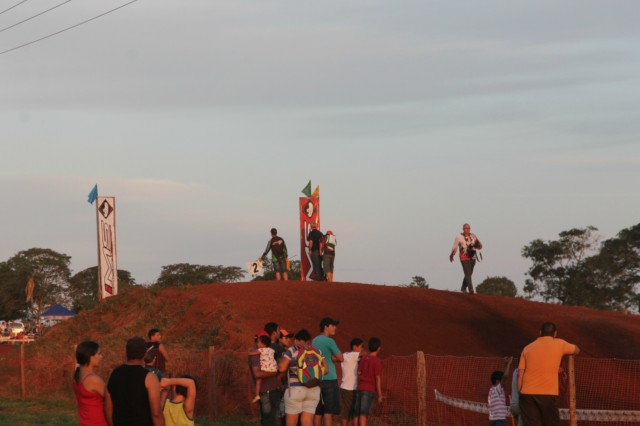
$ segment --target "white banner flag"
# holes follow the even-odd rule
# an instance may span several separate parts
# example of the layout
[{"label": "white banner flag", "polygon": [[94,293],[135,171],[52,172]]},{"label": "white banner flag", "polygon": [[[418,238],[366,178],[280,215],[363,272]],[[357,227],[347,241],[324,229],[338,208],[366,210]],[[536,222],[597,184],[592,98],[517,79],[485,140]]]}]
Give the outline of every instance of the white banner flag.
[{"label": "white banner flag", "polygon": [[116,242],[115,211],[115,197],[102,197],[98,196],[96,205],[97,209],[98,243],[98,275],[99,293],[101,299],[118,294],[117,271]]}]

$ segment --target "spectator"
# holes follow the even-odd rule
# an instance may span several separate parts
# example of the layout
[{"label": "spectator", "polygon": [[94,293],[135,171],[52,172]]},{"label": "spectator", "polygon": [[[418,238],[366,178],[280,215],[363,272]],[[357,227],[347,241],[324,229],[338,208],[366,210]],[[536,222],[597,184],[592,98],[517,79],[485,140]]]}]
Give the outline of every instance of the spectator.
[{"label": "spectator", "polygon": [[324,235],[317,228],[317,224],[311,221],[310,226],[312,230],[308,235],[307,239],[309,242],[309,256],[311,260],[313,271],[310,278],[317,281],[325,281],[324,274],[322,270],[322,266],[321,247]]},{"label": "spectator", "polygon": [[322,254],[322,258],[323,270],[325,274],[328,281],[333,283],[334,279],[334,269],[335,253],[335,249],[337,245],[337,240],[335,236],[331,230],[329,230],[324,237],[324,250]]},{"label": "spectator", "polygon": [[[275,351],[271,348],[269,346],[271,342],[269,336],[264,332],[260,332],[257,336],[256,343],[257,347],[256,351],[249,352],[249,356],[256,355],[260,356],[260,371],[273,373],[278,371],[276,362],[274,357]],[[261,379],[256,378],[256,385],[255,396],[253,400],[254,403],[260,400]]]},{"label": "spectator", "polygon": [[366,426],[367,418],[370,416],[376,392],[378,396],[378,404],[382,403],[382,391],[381,387],[382,365],[378,355],[381,348],[381,343],[380,339],[376,337],[371,337],[368,342],[369,353],[362,358],[358,367],[358,386],[356,404],[354,411],[354,416],[359,416],[358,423],[359,426]]},{"label": "spectator", "polygon": [[264,260],[268,252],[271,251],[272,255],[272,263],[276,276],[276,280],[282,280],[280,279],[288,280],[288,270],[287,263],[288,253],[285,241],[277,235],[277,228],[272,228],[270,232],[271,233],[271,237],[261,258]]},{"label": "spectator", "polygon": [[174,398],[164,401],[163,414],[166,426],[195,426],[194,418],[197,384],[194,378],[190,376],[183,376],[179,378],[163,378],[160,383],[162,388],[173,387]]},{"label": "spectator", "polygon": [[78,366],[75,371],[72,386],[77,402],[78,408],[79,426],[107,426],[107,422],[105,417],[104,404],[105,384],[102,378],[96,374],[96,370],[100,366],[102,359],[102,355],[98,343],[91,341],[84,341],[77,346],[75,355]]},{"label": "spectator", "polygon": [[491,375],[490,379],[492,384],[488,394],[489,420],[490,426],[506,426],[506,422],[507,410],[505,393],[501,383],[505,374],[501,371],[494,371]]},{"label": "spectator", "polygon": [[558,378],[558,372],[563,355],[579,354],[580,350],[577,346],[557,338],[557,329],[555,324],[551,322],[546,322],[541,325],[540,336],[536,340],[525,347],[521,355],[518,367],[519,372],[518,377],[519,405],[524,426],[559,426],[560,422],[557,399],[559,393]]},{"label": "spectator", "polygon": [[161,373],[166,374],[167,370],[166,365],[170,361],[168,353],[166,347],[162,342],[163,337],[159,329],[154,328],[148,331],[148,336],[149,340],[148,345],[152,347],[152,351],[155,356],[155,361],[154,365]]},{"label": "spectator", "polygon": [[516,421],[516,426],[523,426],[522,416],[520,416],[519,401],[518,383],[519,369],[515,368],[513,373],[512,382],[512,392],[509,410]]},{"label": "spectator", "polygon": [[363,350],[363,340],[359,338],[354,338],[350,343],[351,351],[343,354],[343,361],[341,365],[342,379],[340,389],[341,422],[342,426],[347,426],[350,420],[354,420],[354,424],[357,425],[357,420],[354,416],[354,409],[357,385],[358,378],[357,375],[358,364]]},{"label": "spectator", "polygon": [[260,380],[259,390],[260,406],[261,426],[278,426],[278,420],[280,401],[282,394],[280,390],[281,384],[277,376],[279,372],[263,372],[260,368],[260,355],[251,355],[257,351],[257,339],[261,336],[268,337],[268,332],[262,331],[256,335],[256,346],[249,351],[248,360],[252,377],[256,383]]},{"label": "spectator", "polygon": [[319,322],[320,334],[313,339],[313,346],[319,349],[325,357],[328,369],[328,373],[322,377],[320,387],[322,396],[315,413],[316,414],[314,422],[316,426],[320,425],[324,418],[324,424],[328,426],[333,424],[333,415],[340,415],[340,392],[337,377],[337,372],[334,362],[338,361],[340,362],[344,361],[343,356],[333,338],[336,332],[339,321],[333,319],[329,317],[325,317]]},{"label": "spectator", "polygon": [[[318,351],[317,354],[322,355],[311,343],[311,335],[306,329],[302,329],[295,334],[294,345],[285,352],[279,364],[279,371],[287,374],[289,386],[284,395],[287,426],[297,426],[299,419],[302,426],[312,426],[316,408],[320,399],[320,386],[317,385],[308,387],[301,383],[298,374],[298,358],[304,351]],[[323,370],[326,369],[326,357],[321,361]]]},{"label": "spectator", "polygon": [[126,346],[126,352],[127,362],[114,369],[108,381],[105,397],[105,409],[107,422],[114,426],[164,426],[165,422],[161,411],[160,396],[160,384],[156,376],[145,368],[143,359],[146,352],[146,341],[140,337],[135,337],[128,340]]}]

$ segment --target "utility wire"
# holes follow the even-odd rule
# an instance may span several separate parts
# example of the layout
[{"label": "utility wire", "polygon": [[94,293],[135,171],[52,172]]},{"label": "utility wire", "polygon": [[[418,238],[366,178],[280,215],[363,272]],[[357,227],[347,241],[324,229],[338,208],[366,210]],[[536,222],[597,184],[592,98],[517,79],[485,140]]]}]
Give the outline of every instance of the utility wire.
[{"label": "utility wire", "polygon": [[7,30],[15,27],[23,23],[31,20],[46,13],[72,1],[73,0],[67,0],[63,2],[44,11],[30,17],[10,26],[0,29],[0,33],[1,33]]},{"label": "utility wire", "polygon": [[113,9],[107,11],[99,15],[95,16],[91,18],[56,32],[32,41],[15,47],[4,51],[0,52],[0,55],[22,48],[54,36],[62,33],[77,27],[111,13],[129,5],[139,0],[132,0]]},{"label": "utility wire", "polygon": [[14,8],[24,3],[29,0],[22,0],[22,1],[18,3],[13,6],[9,7],[9,8],[2,11],[0,11],[0,15],[4,14],[4,13],[9,11]]}]

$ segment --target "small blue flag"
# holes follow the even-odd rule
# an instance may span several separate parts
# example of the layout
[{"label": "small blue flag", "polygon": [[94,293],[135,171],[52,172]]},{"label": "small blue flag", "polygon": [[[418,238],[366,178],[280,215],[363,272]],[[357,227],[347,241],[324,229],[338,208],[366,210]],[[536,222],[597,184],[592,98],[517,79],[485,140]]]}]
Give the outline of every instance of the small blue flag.
[{"label": "small blue flag", "polygon": [[88,202],[92,205],[97,198],[98,196],[98,189],[97,184],[96,184],[91,191],[88,196]]}]

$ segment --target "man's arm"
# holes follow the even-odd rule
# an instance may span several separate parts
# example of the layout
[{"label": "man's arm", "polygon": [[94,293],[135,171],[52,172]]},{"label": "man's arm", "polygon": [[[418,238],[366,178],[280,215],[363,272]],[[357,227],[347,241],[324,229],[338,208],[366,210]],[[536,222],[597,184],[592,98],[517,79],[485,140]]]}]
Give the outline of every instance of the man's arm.
[{"label": "man's arm", "polygon": [[521,392],[523,384],[523,378],[525,374],[526,369],[519,369],[518,376],[517,388],[519,392]]},{"label": "man's arm", "polygon": [[104,411],[105,417],[107,422],[109,426],[113,426],[113,403],[109,392],[108,389],[105,389]]},{"label": "man's arm", "polygon": [[261,257],[263,259],[265,259],[266,256],[271,249],[271,241],[270,239],[266,247],[264,252]]},{"label": "man's arm", "polygon": [[381,377],[380,375],[376,375],[376,386],[378,397],[378,403],[382,403],[383,398],[382,394],[381,381]]},{"label": "man's arm", "polygon": [[450,262],[453,262],[454,258],[455,255],[458,249],[458,236],[455,237],[454,242],[452,250],[449,257],[450,258]]},{"label": "man's arm", "polygon": [[146,375],[145,382],[145,386],[147,390],[151,414],[152,419],[154,426],[165,426],[164,418],[162,413],[162,409],[160,405],[160,384],[156,375],[150,372]]},{"label": "man's arm", "polygon": [[165,360],[165,361],[167,364],[170,360],[168,353],[165,346],[161,343],[160,343],[159,347],[159,351],[163,356]]},{"label": "man's arm", "polygon": [[579,355],[580,353],[580,349],[577,345],[573,345],[575,346],[575,350],[573,354],[574,355]]},{"label": "man's arm", "polygon": [[339,353],[335,355],[332,355],[332,360],[335,362],[343,362],[344,360],[344,358],[343,353]]}]

